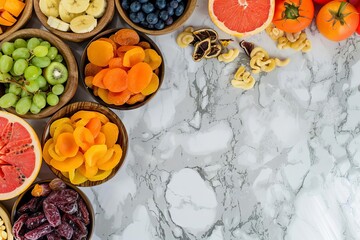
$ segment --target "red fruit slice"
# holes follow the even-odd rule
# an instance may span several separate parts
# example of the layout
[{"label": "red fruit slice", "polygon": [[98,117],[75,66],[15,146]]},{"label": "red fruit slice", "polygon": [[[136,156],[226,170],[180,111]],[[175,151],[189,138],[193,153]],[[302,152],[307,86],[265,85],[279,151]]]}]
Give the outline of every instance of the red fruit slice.
[{"label": "red fruit slice", "polygon": [[218,28],[229,34],[233,35],[237,37],[242,37],[246,36],[253,35],[265,29],[271,22],[273,17],[274,12],[275,0],[209,0],[208,6],[209,14],[212,20]]},{"label": "red fruit slice", "polygon": [[12,114],[0,110],[0,200],[4,200],[13,198],[19,195],[31,185],[36,178],[40,169],[42,160],[41,147],[39,140],[35,132],[29,124],[22,119]]}]

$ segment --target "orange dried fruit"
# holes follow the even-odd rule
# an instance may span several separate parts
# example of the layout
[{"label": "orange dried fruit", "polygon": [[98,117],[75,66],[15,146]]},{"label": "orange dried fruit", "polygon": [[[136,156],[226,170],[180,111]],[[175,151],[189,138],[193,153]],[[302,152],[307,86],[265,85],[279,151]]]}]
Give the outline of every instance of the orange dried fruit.
[{"label": "orange dried fruit", "polygon": [[85,126],[87,128],[88,128],[93,135],[94,139],[97,137],[100,132],[102,124],[101,123],[100,119],[96,117],[95,118],[91,118]]},{"label": "orange dried fruit", "polygon": [[105,41],[111,44],[113,48],[114,53],[117,49],[119,47],[117,45],[112,39],[103,37],[98,39],[99,40]]},{"label": "orange dried fruit", "polygon": [[159,85],[159,80],[158,76],[154,73],[153,72],[151,80],[149,84],[146,88],[141,91],[142,94],[146,96],[147,96],[153,93],[158,89]]},{"label": "orange dried fruit", "polygon": [[102,70],[103,68],[94,64],[90,62],[91,63],[86,64],[85,69],[85,74],[86,78],[88,76],[95,76],[98,72]]},{"label": "orange dried fruit", "polygon": [[114,52],[112,44],[106,41],[100,40],[96,40],[92,42],[91,42],[87,49],[87,56],[89,61],[94,64],[98,66],[103,67],[107,66],[109,62],[114,56]]},{"label": "orange dried fruit", "polygon": [[153,70],[157,69],[161,64],[162,63],[162,59],[160,55],[153,49],[146,49],[144,50],[145,54],[144,62],[148,63],[152,69]]},{"label": "orange dried fruit", "polygon": [[72,133],[74,130],[73,126],[71,126],[73,125],[69,123],[65,123],[61,125],[55,129],[53,136],[54,142],[56,143],[58,136],[62,133],[69,132],[67,133]]},{"label": "orange dried fruit", "polygon": [[105,144],[106,144],[106,137],[104,133],[100,132],[99,133],[95,139],[94,140],[94,144],[98,145]]},{"label": "orange dried fruit", "polygon": [[139,93],[146,88],[149,84],[151,80],[153,74],[152,69],[149,64],[148,64],[144,62],[140,62],[136,64],[128,71],[128,89],[133,93]]},{"label": "orange dried fruit", "polygon": [[42,153],[43,158],[47,164],[50,164],[50,162],[52,158],[49,153],[49,148],[50,144],[53,144],[53,139],[51,138],[48,140],[47,140],[43,148],[43,155]]},{"label": "orange dried fruit", "polygon": [[78,185],[83,183],[87,181],[88,180],[85,176],[80,173],[79,168],[78,169],[74,169],[68,172],[70,182],[75,185]]},{"label": "orange dried fruit", "polygon": [[85,164],[84,164],[78,168],[79,172],[85,177],[88,179],[96,175],[98,171],[98,167],[97,166],[93,166],[91,167],[86,164],[86,161]]},{"label": "orange dried fruit", "polygon": [[132,49],[139,47],[140,46],[135,46],[132,45],[128,46],[121,46],[117,48],[116,52],[119,53],[124,53]]},{"label": "orange dried fruit", "polygon": [[135,45],[139,43],[140,39],[139,35],[138,34],[135,30],[131,29],[129,29],[123,28],[125,29],[121,29],[116,32],[113,40],[117,43],[122,46],[125,45]]},{"label": "orange dried fruit", "polygon": [[94,138],[90,130],[84,127],[80,126],[78,127],[76,127],[73,133],[76,144],[84,151],[87,151],[90,147],[94,145]]},{"label": "orange dried fruit", "polygon": [[103,69],[94,76],[92,83],[95,86],[101,88],[107,88],[104,86],[103,79],[106,74],[110,69],[108,68],[104,68],[106,69]]},{"label": "orange dried fruit", "polygon": [[55,129],[60,126],[66,123],[70,123],[71,125],[71,121],[70,118],[64,117],[65,118],[61,118],[54,121],[50,126],[50,136],[53,137],[54,135]]},{"label": "orange dried fruit", "polygon": [[109,62],[109,68],[121,68],[125,67],[123,65],[123,57],[116,57],[112,59]]},{"label": "orange dried fruit", "polygon": [[54,159],[58,161],[63,161],[67,158],[63,156],[58,154],[55,150],[55,145],[56,144],[52,143],[50,144],[49,144],[48,148],[48,152],[52,159]]},{"label": "orange dried fruit", "polygon": [[50,165],[56,169],[62,172],[68,172],[78,168],[84,163],[84,157],[82,153],[81,152],[77,152],[77,153],[75,156],[71,157],[68,158],[63,161],[57,161],[53,159],[51,160]]},{"label": "orange dried fruit", "polygon": [[97,162],[101,159],[103,158],[107,151],[107,145],[103,144],[104,145],[92,145],[89,149],[88,148],[84,154],[85,159],[85,163],[90,167],[96,166]]},{"label": "orange dried fruit", "polygon": [[139,94],[132,95],[128,100],[126,103],[132,105],[136,103],[144,101],[146,96],[141,93],[137,93]]},{"label": "orange dried fruit", "polygon": [[132,93],[132,92],[127,89],[124,90],[124,91],[117,93],[116,93],[109,91],[108,96],[108,101],[115,105],[122,105],[126,103],[130,97]]},{"label": "orange dried fruit", "polygon": [[98,91],[98,96],[107,104],[114,104],[108,99],[108,95],[109,91],[106,89],[99,88]]},{"label": "orange dried fruit", "polygon": [[101,170],[99,170],[94,176],[87,178],[91,181],[100,181],[106,179],[112,172],[112,170],[105,171]]},{"label": "orange dried fruit", "polygon": [[136,45],[142,47],[144,49],[150,49],[151,47],[150,43],[149,43],[145,41],[141,41]]},{"label": "orange dried fruit", "polygon": [[66,132],[64,132],[58,135],[55,145],[55,149],[58,154],[63,156],[67,158],[70,157],[74,157],[77,153],[79,149],[79,147],[75,141],[74,136],[72,133]]},{"label": "orange dried fruit", "polygon": [[113,147],[116,142],[117,142],[119,134],[119,130],[116,124],[109,122],[105,124],[101,127],[101,132],[105,134],[106,138],[106,146],[109,148]]},{"label": "orange dried fruit", "polygon": [[128,84],[127,73],[127,72],[120,68],[112,68],[107,72],[103,78],[103,83],[106,89],[107,89],[112,92],[121,92],[127,89]]},{"label": "orange dried fruit", "polygon": [[123,152],[120,146],[121,145],[116,144],[112,147],[114,150],[114,152],[111,158],[107,161],[99,165],[98,166],[99,169],[104,170],[110,170],[114,168],[120,162],[122,155]]},{"label": "orange dried fruit", "polygon": [[92,118],[99,118],[102,123],[104,124],[110,121],[109,120],[104,114],[103,114],[99,112],[93,111],[80,110],[71,116],[70,119],[72,123],[75,123],[82,119],[88,119],[90,120]]},{"label": "orange dried fruit", "polygon": [[126,67],[131,67],[140,62],[143,62],[145,58],[145,51],[140,47],[136,47],[136,45],[133,49],[126,51],[124,57],[123,61],[123,65]]},{"label": "orange dried fruit", "polygon": [[84,81],[86,86],[90,88],[92,88],[93,84],[92,81],[93,83],[94,76],[86,76]]},{"label": "orange dried fruit", "polygon": [[100,158],[98,162],[97,161],[97,166],[98,166],[105,163],[106,162],[112,157],[115,151],[116,150],[112,147],[113,148],[108,148],[106,153],[101,160]]}]

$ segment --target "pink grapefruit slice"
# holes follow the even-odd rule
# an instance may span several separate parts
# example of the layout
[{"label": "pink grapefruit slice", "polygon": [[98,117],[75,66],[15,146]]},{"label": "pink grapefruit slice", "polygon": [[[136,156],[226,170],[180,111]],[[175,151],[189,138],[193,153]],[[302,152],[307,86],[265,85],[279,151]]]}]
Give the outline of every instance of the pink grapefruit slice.
[{"label": "pink grapefruit slice", "polygon": [[274,12],[275,0],[209,0],[208,7],[209,14],[212,20],[218,28],[227,33],[236,37],[243,37],[253,35],[265,29],[271,22],[273,18]]},{"label": "pink grapefruit slice", "polygon": [[5,200],[13,198],[19,195],[29,187],[35,180],[40,170],[42,161],[41,146],[37,135],[31,126],[27,122],[15,115],[0,110],[0,200]]}]

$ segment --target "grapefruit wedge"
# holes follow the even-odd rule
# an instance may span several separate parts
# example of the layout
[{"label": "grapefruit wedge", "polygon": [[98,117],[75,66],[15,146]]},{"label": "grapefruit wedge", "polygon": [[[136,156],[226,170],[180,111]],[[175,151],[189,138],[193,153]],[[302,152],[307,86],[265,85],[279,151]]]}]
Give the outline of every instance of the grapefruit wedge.
[{"label": "grapefruit wedge", "polygon": [[274,13],[275,0],[209,0],[208,7],[209,14],[211,18],[215,25],[223,31],[227,33],[236,37],[244,37],[256,34],[265,29],[272,21]]},{"label": "grapefruit wedge", "polygon": [[41,146],[37,135],[31,126],[22,119],[15,115],[0,110],[0,200],[5,200],[13,198],[19,195],[29,187],[35,180],[40,170],[42,161]]}]

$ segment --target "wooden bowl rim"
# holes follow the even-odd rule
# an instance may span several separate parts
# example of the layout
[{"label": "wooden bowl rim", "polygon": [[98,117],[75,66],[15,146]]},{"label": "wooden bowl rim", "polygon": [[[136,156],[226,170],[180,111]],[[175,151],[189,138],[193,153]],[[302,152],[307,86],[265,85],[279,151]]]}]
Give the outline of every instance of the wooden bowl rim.
[{"label": "wooden bowl rim", "polygon": [[[50,137],[49,129],[51,124],[56,120],[63,117],[67,117],[81,110],[87,110],[96,111],[101,113],[107,116],[111,122],[116,124],[119,129],[119,134],[117,143],[121,145],[122,151],[122,156],[120,161],[117,166],[113,168],[112,173],[106,178],[100,181],[87,181],[81,184],[74,186],[83,187],[89,187],[99,185],[109,180],[115,176],[124,163],[126,158],[128,147],[128,134],[125,126],[119,116],[110,109],[95,102],[75,102],[65,106],[52,116],[47,122],[42,135],[41,140],[41,146],[43,147],[46,142]],[[52,172],[58,177],[67,183],[72,184],[68,178],[64,176],[61,172],[54,168],[50,165],[46,163]],[[111,121],[111,118],[117,119],[118,123]],[[68,109],[77,108],[68,113],[67,114]],[[93,109],[89,108],[93,107]]]},{"label": "wooden bowl rim", "polygon": [[184,23],[185,23],[192,14],[196,6],[196,4],[197,0],[188,0],[188,4],[185,8],[184,12],[174,23],[167,27],[161,30],[153,30],[144,28],[132,22],[125,11],[123,9],[120,3],[120,0],[115,0],[115,4],[118,12],[122,19],[129,25],[133,28],[141,32],[152,35],[161,35],[170,33],[174,31],[180,27]]},{"label": "wooden bowl rim", "polygon": [[29,113],[22,115],[17,114],[13,107],[5,110],[23,118],[34,119],[39,119],[48,117],[53,114],[57,111],[72,99],[76,92],[78,84],[78,77],[79,75],[77,62],[71,50],[68,45],[64,43],[61,39],[47,31],[39,29],[33,29],[29,28],[27,29],[23,29],[15,32],[6,38],[0,43],[0,47],[4,42],[8,41],[12,41],[16,38],[20,37],[23,38],[24,36],[39,37],[49,42],[56,47],[63,57],[65,62],[68,69],[69,76],[66,84],[64,93],[60,97],[59,103],[54,106],[48,106],[41,110],[39,114],[35,114]]},{"label": "wooden bowl rim", "polygon": [[18,18],[16,23],[6,31],[4,33],[0,34],[0,41],[1,41],[24,26],[30,19],[32,15],[33,5],[33,0],[26,0],[25,2],[25,6],[22,12]]},{"label": "wooden bowl rim", "polygon": [[6,228],[6,231],[8,235],[8,240],[13,240],[12,230],[12,226],[10,214],[9,213],[3,204],[0,203],[0,207],[3,212],[3,214],[2,215],[0,211],[0,216],[4,223]]},{"label": "wooden bowl rim", "polygon": [[80,77],[84,87],[94,100],[104,106],[115,109],[120,110],[132,110],[141,107],[147,103],[156,95],[160,88],[163,82],[165,74],[165,66],[163,54],[157,45],[150,37],[143,33],[135,30],[139,35],[140,39],[144,39],[145,41],[149,42],[153,49],[161,56],[162,60],[160,67],[160,71],[158,76],[159,78],[159,86],[157,90],[153,93],[146,97],[144,101],[131,105],[126,104],[118,106],[119,105],[109,104],[105,103],[101,98],[94,95],[93,90],[86,86],[85,81],[85,74],[84,72],[85,66],[88,61],[86,52],[89,45],[94,41],[100,38],[113,33],[121,29],[126,29],[124,28],[112,28],[114,29],[109,29],[99,34],[89,41],[84,50],[81,57],[80,64]]},{"label": "wooden bowl rim", "polygon": [[39,0],[34,0],[34,7],[35,13],[38,18],[44,27],[54,34],[63,39],[73,42],[81,42],[90,38],[101,32],[109,23],[113,18],[115,10],[115,5],[114,0],[107,0],[108,2],[106,8],[105,13],[101,18],[97,19],[98,23],[96,27],[91,32],[85,33],[77,33],[60,31],[51,27],[47,24],[47,18],[41,11],[39,5]]},{"label": "wooden bowl rim", "polygon": [[[70,183],[65,182],[66,186],[76,191],[84,201],[88,209],[90,218],[90,225],[89,229],[91,230],[89,235],[87,239],[91,239],[92,236],[94,231],[95,225],[95,213],[92,205],[91,202],[84,192],[78,187]],[[49,179],[45,179],[47,180],[40,180],[35,182],[18,197],[14,203],[11,210],[11,221],[12,225],[14,224],[15,220],[16,211],[20,202],[25,196],[35,185],[36,184],[48,183],[52,180]]]}]

